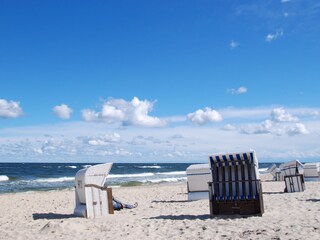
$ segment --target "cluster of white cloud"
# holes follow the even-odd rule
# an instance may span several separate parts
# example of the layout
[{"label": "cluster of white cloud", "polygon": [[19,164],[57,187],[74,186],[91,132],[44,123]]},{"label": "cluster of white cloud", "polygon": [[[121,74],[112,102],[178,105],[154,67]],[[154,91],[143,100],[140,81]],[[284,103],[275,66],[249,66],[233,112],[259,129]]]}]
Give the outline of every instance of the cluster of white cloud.
[{"label": "cluster of white cloud", "polygon": [[285,109],[281,108],[276,108],[272,110],[271,115],[271,120],[275,122],[296,122],[300,120],[298,118],[293,116],[285,111]]},{"label": "cluster of white cloud", "polygon": [[275,33],[270,33],[265,37],[265,41],[270,42],[275,40],[280,37],[282,37],[284,33],[282,29],[277,30]]},{"label": "cluster of white cloud", "polygon": [[237,42],[233,40],[230,42],[230,48],[233,49],[237,48],[240,44]]},{"label": "cluster of white cloud", "polygon": [[15,118],[19,117],[23,115],[23,112],[19,102],[12,101],[8,101],[4,99],[0,99],[0,118]]},{"label": "cluster of white cloud", "polygon": [[239,95],[237,94],[243,94],[248,92],[246,91],[248,91],[246,87],[242,86],[238,88],[237,89],[233,88],[227,90],[228,93]]},{"label": "cluster of white cloud", "polygon": [[285,135],[294,136],[292,135],[308,134],[309,132],[304,124],[299,122],[298,118],[288,113],[282,108],[276,108],[271,111],[270,119],[266,120],[259,124],[248,124],[250,125],[240,127],[240,132],[247,134],[273,134],[279,136]]},{"label": "cluster of white cloud", "polygon": [[53,113],[57,116],[62,119],[70,119],[71,115],[73,111],[70,107],[65,104],[60,104],[62,105],[58,105],[53,108]]},{"label": "cluster of white cloud", "polygon": [[89,145],[98,146],[106,146],[110,145],[114,143],[120,142],[121,138],[120,134],[119,134],[115,132],[111,134],[108,134],[96,137],[89,137],[84,139],[84,142],[88,143]]},{"label": "cluster of white cloud", "polygon": [[112,124],[113,123],[120,123],[123,125],[130,125],[148,127],[162,127],[167,125],[166,121],[156,117],[149,116],[148,114],[152,109],[154,103],[146,100],[142,101],[135,97],[129,102],[122,99],[111,99],[103,103],[100,113],[90,109],[86,109],[82,111],[82,116],[85,121],[100,121]]},{"label": "cluster of white cloud", "polygon": [[[70,125],[73,133],[77,131],[78,135],[72,136],[65,134],[65,124],[54,125],[55,133],[44,136],[47,127],[40,131],[36,127],[19,129],[21,137],[16,138],[17,132],[10,136],[0,138],[0,157],[9,161],[20,161],[28,159],[30,161],[90,161],[95,162],[100,161],[105,162],[106,160],[127,162],[132,161],[144,162],[181,161],[185,162],[206,161],[208,154],[220,152],[236,151],[253,148],[259,153],[259,158],[270,160],[297,158],[320,158],[320,149],[318,145],[318,134],[320,130],[319,124],[315,121],[312,129],[316,133],[294,137],[290,137],[306,130],[303,124],[292,122],[292,127],[287,129],[287,133],[274,138],[270,133],[275,133],[271,128],[277,124],[283,124],[288,122],[273,122],[269,119],[264,123],[269,130],[268,134],[258,134],[251,132],[245,135],[239,131],[234,131],[235,126],[230,124],[226,127],[228,131],[221,131],[220,126],[204,126],[200,128],[193,128],[187,125],[178,127],[147,129],[149,128],[121,128],[114,132],[111,127],[108,132],[98,124],[84,122],[79,125]],[[38,132],[37,136],[30,138],[30,133]],[[92,133],[86,135],[88,126]],[[1,136],[6,133],[0,129]]]},{"label": "cluster of white cloud", "polygon": [[197,125],[203,125],[212,122],[218,122],[222,121],[222,117],[220,113],[208,107],[207,106],[204,110],[200,109],[192,113],[190,113],[187,115],[187,119],[193,123]]},{"label": "cluster of white cloud", "polygon": [[319,121],[319,109],[313,108],[295,108],[291,109],[277,108],[219,109],[219,115],[227,124],[221,129],[221,123],[204,126],[204,124],[219,118],[208,117],[213,110],[208,107],[199,111],[193,112],[194,116],[201,116],[199,122],[193,122],[202,127],[191,127],[187,124],[179,124],[164,128],[120,128],[116,125],[110,125],[91,122],[70,122],[44,126],[24,127],[17,128],[14,132],[10,129],[0,128],[0,157],[8,161],[44,161],[82,161],[103,162],[107,159],[115,162],[120,161],[126,162],[133,161],[145,162],[152,161],[156,162],[169,161],[206,161],[208,154],[219,152],[238,151],[245,149],[254,148],[259,154],[259,159],[276,160],[297,158],[303,160],[307,158],[316,159],[320,157],[320,148],[318,142],[320,132]]}]

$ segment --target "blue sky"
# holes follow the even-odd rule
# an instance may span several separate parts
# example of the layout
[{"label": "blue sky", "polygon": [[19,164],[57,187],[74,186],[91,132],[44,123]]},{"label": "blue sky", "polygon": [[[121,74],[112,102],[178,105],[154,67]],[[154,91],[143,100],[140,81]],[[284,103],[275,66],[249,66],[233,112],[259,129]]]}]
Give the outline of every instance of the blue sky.
[{"label": "blue sky", "polygon": [[228,0],[174,1],[18,1],[13,0],[0,2],[0,161],[67,162],[111,161],[118,162],[206,162],[209,154],[255,149],[260,161],[283,161],[297,159],[304,161],[320,161],[319,135],[320,131],[319,81],[320,71],[320,2],[315,0],[272,0],[248,1]]}]

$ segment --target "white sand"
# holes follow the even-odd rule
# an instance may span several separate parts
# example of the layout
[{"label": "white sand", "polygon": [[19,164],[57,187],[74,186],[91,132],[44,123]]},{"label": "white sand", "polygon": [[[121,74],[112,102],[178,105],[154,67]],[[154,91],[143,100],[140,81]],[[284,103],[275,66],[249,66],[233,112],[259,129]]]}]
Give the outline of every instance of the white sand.
[{"label": "white sand", "polygon": [[95,219],[76,218],[72,215],[74,207],[74,191],[70,190],[43,192],[34,192],[10,194],[0,194],[0,239],[132,239],[248,239],[320,239],[320,182],[306,182],[306,191],[297,193],[283,193],[284,182],[263,182],[265,212],[263,216],[230,218],[230,217],[209,218],[209,205],[207,200],[187,202],[186,183],[180,184],[145,186],[140,187],[118,188],[112,190],[115,196],[130,203],[139,202],[138,208],[130,210],[126,209],[118,212],[105,218]]}]

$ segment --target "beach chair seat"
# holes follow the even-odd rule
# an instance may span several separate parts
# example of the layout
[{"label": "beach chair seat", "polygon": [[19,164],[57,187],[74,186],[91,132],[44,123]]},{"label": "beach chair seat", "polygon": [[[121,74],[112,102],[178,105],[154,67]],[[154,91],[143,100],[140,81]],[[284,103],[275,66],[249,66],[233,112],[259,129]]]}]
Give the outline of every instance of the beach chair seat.
[{"label": "beach chair seat", "polygon": [[191,165],[186,169],[187,179],[188,200],[191,201],[198,200],[207,199],[209,198],[208,191],[208,182],[212,181],[211,178],[211,174],[210,169],[208,164],[192,164],[194,165]]},{"label": "beach chair seat", "polygon": [[305,190],[304,178],[303,173],[303,165],[297,160],[293,160],[288,162],[287,162],[280,165],[279,167],[283,176],[285,183],[285,192],[301,192]]},{"label": "beach chair seat", "polygon": [[212,178],[212,182],[208,183],[209,193],[210,216],[227,214],[228,215],[236,214],[245,215],[256,215],[254,214],[262,215],[264,211],[261,182],[259,178],[258,163],[254,150],[249,152],[209,156],[210,167]]},{"label": "beach chair seat", "polygon": [[286,192],[301,192],[305,190],[305,185],[304,178],[303,174],[299,174],[295,175],[285,176],[284,179],[286,187]]},{"label": "beach chair seat", "polygon": [[112,189],[105,186],[106,179],[112,167],[112,163],[107,163],[105,164],[100,164],[92,166],[88,168],[79,170],[76,174],[75,179],[76,186],[75,187],[75,191],[76,205],[73,213],[77,216],[81,216],[89,218],[95,218],[105,216],[114,212],[112,198]]}]

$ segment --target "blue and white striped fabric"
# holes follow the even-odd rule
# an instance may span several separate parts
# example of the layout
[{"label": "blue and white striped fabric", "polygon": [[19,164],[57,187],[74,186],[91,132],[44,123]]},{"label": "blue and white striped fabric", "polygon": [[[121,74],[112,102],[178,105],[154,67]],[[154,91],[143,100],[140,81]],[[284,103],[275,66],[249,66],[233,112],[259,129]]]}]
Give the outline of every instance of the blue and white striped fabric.
[{"label": "blue and white striped fabric", "polygon": [[227,154],[223,155],[209,156],[210,160],[210,165],[211,163],[211,162],[215,162],[220,166],[240,165],[241,164],[257,164],[257,162],[254,151],[250,152],[242,153],[240,153]]},{"label": "blue and white striped fabric", "polygon": [[211,172],[212,173],[214,198],[217,200],[232,200],[251,199],[255,199],[259,197],[259,187],[257,181],[259,178],[258,166],[258,162],[254,150],[249,152],[239,153],[226,154],[222,155],[217,155],[209,156],[209,160]]}]

